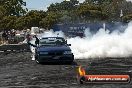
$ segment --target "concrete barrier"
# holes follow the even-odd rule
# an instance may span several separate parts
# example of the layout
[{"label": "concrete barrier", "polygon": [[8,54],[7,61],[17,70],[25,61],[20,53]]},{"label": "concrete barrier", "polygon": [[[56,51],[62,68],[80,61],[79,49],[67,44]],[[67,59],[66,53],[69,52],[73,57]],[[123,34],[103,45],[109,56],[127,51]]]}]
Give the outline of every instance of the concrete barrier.
[{"label": "concrete barrier", "polygon": [[30,52],[30,46],[27,44],[9,44],[5,45],[0,45],[0,51],[5,51],[3,52],[10,51],[26,51]]}]

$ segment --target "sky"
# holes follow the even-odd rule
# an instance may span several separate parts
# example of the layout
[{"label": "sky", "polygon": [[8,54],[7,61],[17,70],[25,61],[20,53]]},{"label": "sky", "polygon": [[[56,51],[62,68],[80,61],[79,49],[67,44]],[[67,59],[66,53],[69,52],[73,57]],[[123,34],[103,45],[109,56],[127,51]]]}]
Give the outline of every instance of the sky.
[{"label": "sky", "polygon": [[[30,10],[46,10],[49,5],[53,3],[65,1],[63,0],[23,0],[26,1],[26,7]],[[84,1],[85,0],[77,0],[81,2],[80,3]]]}]

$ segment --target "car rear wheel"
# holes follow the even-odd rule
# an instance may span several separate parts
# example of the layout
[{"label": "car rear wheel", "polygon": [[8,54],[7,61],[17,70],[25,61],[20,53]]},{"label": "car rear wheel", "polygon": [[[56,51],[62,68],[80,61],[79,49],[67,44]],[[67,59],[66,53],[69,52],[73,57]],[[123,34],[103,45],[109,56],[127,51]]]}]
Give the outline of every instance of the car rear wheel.
[{"label": "car rear wheel", "polygon": [[73,63],[74,65],[74,61],[68,61],[68,64],[72,65]]}]

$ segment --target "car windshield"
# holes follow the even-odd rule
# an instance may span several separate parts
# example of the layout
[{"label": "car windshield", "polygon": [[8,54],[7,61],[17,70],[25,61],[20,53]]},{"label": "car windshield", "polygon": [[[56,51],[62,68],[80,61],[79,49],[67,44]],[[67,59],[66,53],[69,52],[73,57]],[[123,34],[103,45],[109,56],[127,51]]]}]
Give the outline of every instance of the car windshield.
[{"label": "car windshield", "polygon": [[49,45],[47,46],[52,45],[64,45],[65,44],[65,40],[62,38],[44,38],[40,40],[40,46],[46,46]]}]

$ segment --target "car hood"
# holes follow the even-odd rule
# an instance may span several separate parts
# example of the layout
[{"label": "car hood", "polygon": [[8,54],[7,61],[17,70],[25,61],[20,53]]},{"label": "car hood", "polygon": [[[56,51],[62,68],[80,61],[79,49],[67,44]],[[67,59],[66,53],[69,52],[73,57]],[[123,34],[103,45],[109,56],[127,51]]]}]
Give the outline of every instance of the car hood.
[{"label": "car hood", "polygon": [[41,52],[44,51],[42,52],[46,51],[44,52],[51,51],[71,51],[70,47],[68,46],[41,46],[43,47],[38,47],[37,51]]}]

